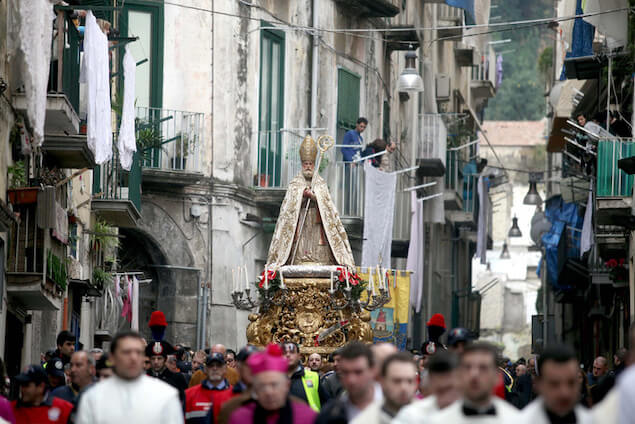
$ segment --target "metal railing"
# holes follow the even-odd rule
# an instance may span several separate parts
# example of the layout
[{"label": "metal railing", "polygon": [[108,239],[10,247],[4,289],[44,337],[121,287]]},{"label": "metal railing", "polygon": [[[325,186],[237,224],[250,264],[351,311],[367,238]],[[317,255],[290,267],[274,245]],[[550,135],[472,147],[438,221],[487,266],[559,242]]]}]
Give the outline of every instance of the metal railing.
[{"label": "metal railing", "polygon": [[[258,131],[258,142],[253,171],[253,186],[260,188],[286,188],[288,184],[301,170],[301,164],[299,154],[300,145],[304,137],[300,132],[288,130],[275,130],[271,131]],[[327,165],[326,159],[322,167]]]},{"label": "metal railing", "polygon": [[444,153],[440,148],[441,145],[447,143],[447,139],[448,131],[442,114],[419,114],[419,139],[416,148],[416,158],[440,158]]},{"label": "metal railing", "polygon": [[134,204],[138,211],[141,211],[141,185],[142,183],[141,160],[139,152],[135,153],[130,171],[125,171],[121,166],[119,161],[118,152],[114,149],[112,159],[104,164],[96,166],[93,171],[93,194],[97,199],[114,200],[129,200]]},{"label": "metal railing", "polygon": [[457,25],[462,25],[463,23],[464,12],[463,9],[443,4],[437,4],[437,16],[438,20],[443,21],[457,21]]},{"label": "metal railing", "polygon": [[48,92],[64,93],[77,114],[79,110],[80,91],[79,87],[80,67],[80,38],[79,33],[68,12],[62,11],[57,11],[57,26],[56,30],[63,35],[63,37],[57,36],[53,41],[48,87]]},{"label": "metal railing", "polygon": [[472,80],[483,81],[490,81],[494,87],[496,87],[497,75],[496,58],[496,54],[491,46],[487,48],[485,53],[481,54],[481,57],[479,65],[473,67],[472,76]]},{"label": "metal railing", "polygon": [[349,162],[338,161],[334,164],[335,172],[335,184],[331,186],[331,192],[334,198],[337,209],[341,216],[350,217],[363,217],[364,213],[364,172],[362,163],[353,164]]},{"label": "metal railing", "polygon": [[142,149],[143,167],[163,170],[198,173],[203,172],[201,157],[203,153],[205,124],[204,113],[191,112],[175,110],[144,107],[136,107],[136,132],[138,148]]},{"label": "metal railing", "polygon": [[633,175],[628,175],[618,167],[618,161],[623,158],[630,157],[635,155],[635,140],[631,138],[627,139],[617,139],[601,140],[598,142],[597,155],[597,197],[626,197],[632,195],[633,181]]},{"label": "metal railing", "polygon": [[463,211],[473,213],[476,209],[476,203],[478,199],[477,185],[478,181],[478,175],[472,174],[468,174],[463,177],[463,188],[462,193],[463,207]]}]

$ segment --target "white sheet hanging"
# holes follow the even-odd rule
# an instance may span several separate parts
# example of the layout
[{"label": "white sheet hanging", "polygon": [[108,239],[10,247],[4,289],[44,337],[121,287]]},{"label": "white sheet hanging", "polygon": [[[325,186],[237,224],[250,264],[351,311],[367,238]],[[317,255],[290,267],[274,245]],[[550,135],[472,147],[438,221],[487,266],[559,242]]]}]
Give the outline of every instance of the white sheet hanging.
[{"label": "white sheet hanging", "polygon": [[425,225],[423,221],[423,203],[416,200],[416,191],[411,193],[411,224],[410,243],[408,251],[407,264],[407,269],[412,271],[411,277],[410,294],[410,303],[418,314],[421,309],[423,289],[424,263],[425,239]]},{"label": "white sheet hanging", "polygon": [[133,156],[136,151],[135,130],[135,111],[134,107],[135,97],[135,86],[136,64],[134,59],[127,46],[123,60],[124,92],[122,113],[118,139],[118,145],[119,157],[121,165],[124,169],[130,171],[132,164]]},{"label": "white sheet hanging", "polygon": [[488,196],[488,191],[487,184],[483,176],[479,176],[478,182],[479,210],[477,229],[477,240],[476,257],[480,259],[480,264],[487,264],[486,255],[487,245],[488,229],[489,225],[488,220],[489,219],[488,202],[486,196]]},{"label": "white sheet hanging", "polygon": [[591,180],[586,209],[584,216],[582,230],[581,234],[580,257],[584,256],[584,253],[591,249],[594,243],[594,238],[592,217],[593,209],[593,183]]},{"label": "white sheet hanging", "polygon": [[18,46],[22,54],[22,80],[24,84],[27,108],[26,113],[33,132],[35,146],[41,145],[44,138],[44,130],[46,111],[47,88],[50,68],[53,20],[55,16],[52,2],[48,0],[37,0],[25,1],[21,0],[15,5],[19,22],[18,41]]},{"label": "white sheet hanging", "polygon": [[[588,16],[582,19],[596,27],[597,31],[606,36],[607,46],[612,49],[626,45],[628,37],[628,11],[623,10],[618,12],[598,14],[592,16]],[[606,12],[612,10],[622,9],[628,7],[628,0],[587,0],[584,9],[584,13],[591,13]]]},{"label": "white sheet hanging", "polygon": [[[395,205],[395,196],[397,175],[380,171],[368,162],[364,163],[365,180],[365,193],[364,224],[362,254],[362,267],[372,267],[378,264],[384,268],[391,268],[391,260],[392,235]],[[378,261],[381,256],[381,263]]]},{"label": "white sheet hanging", "polygon": [[132,313],[131,330],[138,331],[139,329],[139,282],[135,275],[132,278]]},{"label": "white sheet hanging", "polygon": [[108,43],[107,37],[101,30],[92,12],[88,11],[86,17],[84,41],[84,57],[81,70],[80,82],[87,85],[86,95],[87,103],[87,144],[94,154],[96,163],[101,164],[111,159],[112,155],[112,133],[110,91],[110,73]]}]

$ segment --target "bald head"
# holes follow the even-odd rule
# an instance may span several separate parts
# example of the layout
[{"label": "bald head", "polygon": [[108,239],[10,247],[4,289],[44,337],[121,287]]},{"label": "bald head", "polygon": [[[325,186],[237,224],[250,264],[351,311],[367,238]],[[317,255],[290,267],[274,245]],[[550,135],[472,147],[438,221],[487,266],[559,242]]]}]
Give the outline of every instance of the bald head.
[{"label": "bald head", "polygon": [[226,348],[224,345],[220,344],[216,344],[211,347],[211,353],[219,353],[223,355],[223,357],[226,353]]},{"label": "bald head", "polygon": [[593,364],[593,368],[592,372],[593,376],[597,378],[606,375],[608,371],[608,363],[607,359],[603,356],[599,356],[594,360]]},{"label": "bald head", "polygon": [[322,358],[320,354],[318,353],[313,353],[308,357],[307,364],[308,366],[312,371],[319,372],[321,368],[322,364]]},{"label": "bald head", "polygon": [[371,346],[372,351],[374,359],[374,371],[375,379],[380,379],[381,369],[384,362],[388,357],[397,352],[397,348],[393,344],[387,343],[379,343]]}]

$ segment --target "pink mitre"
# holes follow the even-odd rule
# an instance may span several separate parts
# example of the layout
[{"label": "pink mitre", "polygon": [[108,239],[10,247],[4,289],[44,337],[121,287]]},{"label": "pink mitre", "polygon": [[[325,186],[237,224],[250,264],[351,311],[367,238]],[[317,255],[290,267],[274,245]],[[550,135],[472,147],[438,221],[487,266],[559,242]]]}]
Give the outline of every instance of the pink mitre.
[{"label": "pink mitre", "polygon": [[283,355],[282,349],[276,344],[269,344],[265,351],[252,354],[247,360],[247,364],[251,370],[252,374],[255,375],[267,371],[271,371],[280,372],[286,374],[288,370],[288,361]]}]

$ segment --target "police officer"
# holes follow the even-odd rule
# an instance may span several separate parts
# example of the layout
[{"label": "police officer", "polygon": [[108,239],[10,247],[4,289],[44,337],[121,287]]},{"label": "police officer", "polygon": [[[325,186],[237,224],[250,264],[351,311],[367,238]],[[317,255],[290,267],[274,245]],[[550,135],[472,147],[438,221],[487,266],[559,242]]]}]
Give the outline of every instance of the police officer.
[{"label": "police officer", "polygon": [[151,341],[146,348],[146,356],[150,357],[151,366],[147,373],[147,375],[157,378],[167,383],[175,388],[179,391],[179,398],[183,405],[185,401],[185,390],[187,387],[187,383],[183,375],[179,373],[172,373],[166,366],[167,356],[174,353],[174,349],[171,344],[165,341]]},{"label": "police officer", "polygon": [[64,364],[61,358],[57,357],[53,357],[44,364],[45,370],[48,377],[48,381],[50,389],[53,390],[59,387],[62,387],[66,385],[66,378],[64,370]]},{"label": "police officer", "polygon": [[31,365],[22,373],[16,376],[15,380],[20,386],[20,399],[12,402],[13,411],[16,419],[16,424],[39,423],[67,423],[74,406],[65,400],[50,396],[47,387],[48,377],[46,372],[41,366]]},{"label": "police officer", "polygon": [[321,404],[326,402],[328,399],[324,391],[320,389],[319,379],[319,374],[307,368],[304,368],[299,358],[301,358],[298,345],[292,342],[288,342],[283,345],[284,354],[289,364],[288,375],[291,381],[290,394],[305,401],[314,411],[319,412],[321,408]]}]

